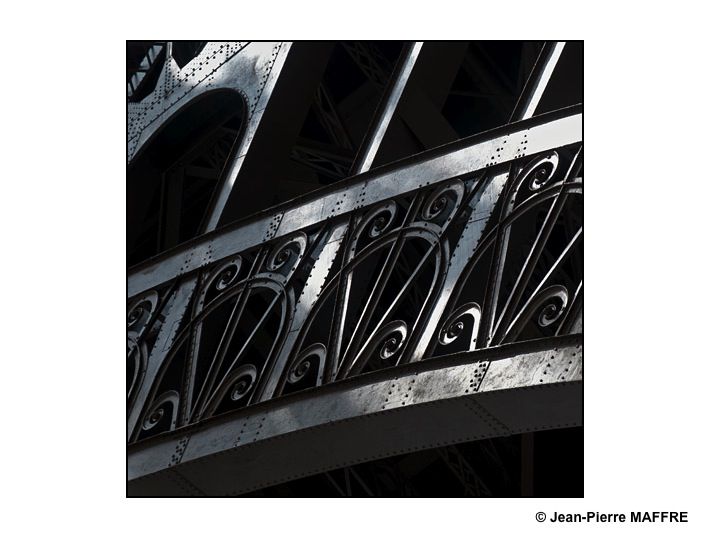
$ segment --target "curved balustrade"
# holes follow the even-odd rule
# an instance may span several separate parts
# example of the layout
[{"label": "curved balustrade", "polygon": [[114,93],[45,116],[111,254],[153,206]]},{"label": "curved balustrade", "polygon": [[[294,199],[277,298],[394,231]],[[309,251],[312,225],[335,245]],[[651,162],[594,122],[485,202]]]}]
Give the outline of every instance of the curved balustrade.
[{"label": "curved balustrade", "polygon": [[[486,349],[582,331],[582,112],[575,107],[512,124],[351,178],[342,185],[310,195],[202,237],[130,271],[128,282],[128,441],[140,441],[231,414],[286,395],[311,396],[318,388],[365,377],[373,372],[390,374],[403,366],[437,357],[470,354]],[[473,371],[473,384],[479,389],[487,376],[488,363],[479,363]],[[561,370],[552,380],[553,384],[566,381]],[[538,375],[532,384],[542,385],[551,381]]]}]

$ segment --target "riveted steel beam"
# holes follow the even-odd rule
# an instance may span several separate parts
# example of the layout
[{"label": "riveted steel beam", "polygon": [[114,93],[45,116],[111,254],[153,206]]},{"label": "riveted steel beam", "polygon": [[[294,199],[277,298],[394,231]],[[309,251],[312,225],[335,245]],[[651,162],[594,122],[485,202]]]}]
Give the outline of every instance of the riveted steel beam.
[{"label": "riveted steel beam", "polygon": [[[205,233],[222,226],[234,219],[249,215],[262,208],[267,208],[275,203],[278,188],[286,171],[288,157],[301,131],[304,119],[313,102],[316,89],[320,82],[332,49],[332,44],[325,42],[301,42],[292,44],[281,69],[277,73],[271,89],[266,85],[262,98],[263,113],[256,125],[248,123],[248,129],[254,129],[253,137],[246,147],[239,149],[225,179],[225,183],[215,199],[205,229]],[[252,185],[253,197],[247,197],[247,188]]]},{"label": "riveted steel beam", "polygon": [[[474,252],[474,247],[486,231],[486,226],[504,188],[509,175],[507,171],[502,171],[489,178],[476,195],[477,200],[473,206],[473,211],[452,257],[452,262],[446,276],[442,292],[434,305],[427,329],[420,338],[410,361],[418,361],[425,355],[429,345],[435,337],[435,331],[452,292],[459,277]],[[509,121],[527,120],[533,116],[564,47],[564,42],[546,42],[534,65],[524,89],[517,102]]]},{"label": "riveted steel beam", "polygon": [[178,276],[267,241],[390,198],[453,178],[471,175],[488,168],[507,163],[515,159],[576,143],[582,140],[582,106],[573,106],[494,129],[485,133],[470,137],[364,173],[324,189],[272,208],[184,244],[131,269],[128,279],[128,296],[132,297],[142,291],[166,282]]},{"label": "riveted steel beam", "polygon": [[521,120],[533,116],[548,84],[565,46],[565,42],[547,42],[543,47],[524,88],[518,100],[511,116],[511,121]]},{"label": "riveted steel beam", "polygon": [[393,74],[392,82],[384,95],[377,114],[369,131],[353,167],[353,173],[361,173],[369,170],[379,149],[389,125],[392,119],[423,46],[423,42],[413,42],[406,51],[400,64]]},{"label": "riveted steel beam", "polygon": [[164,322],[148,359],[148,364],[142,378],[142,382],[137,395],[128,406],[127,438],[130,439],[135,430],[143,412],[143,408],[147,406],[147,400],[158,373],[172,345],[174,339],[180,328],[181,322],[196,286],[196,279],[192,276],[181,281],[171,295],[162,315]]},{"label": "riveted steel beam", "polygon": [[128,133],[127,158],[130,163],[140,154],[167,123],[197,98],[218,90],[233,90],[244,97],[246,108],[246,121],[234,151],[224,164],[219,182],[202,227],[205,233],[216,228],[229,199],[234,192],[235,182],[260,129],[267,122],[263,122],[268,104],[292,46],[292,42],[208,42],[198,56],[182,67],[178,66],[171,54],[167,54],[155,89],[141,101],[128,104]]},{"label": "riveted steel beam", "polygon": [[467,441],[582,424],[582,335],[571,335],[524,342],[430,359],[422,362],[399,366],[263,402],[128,447],[128,492],[132,495],[237,495],[298,478],[395,455]]},{"label": "riveted steel beam", "polygon": [[163,125],[196,98],[207,92],[222,89],[235,90],[247,98],[249,122],[243,146],[249,145],[253,134],[252,125],[261,115],[278,73],[281,69],[290,45],[281,43],[221,42],[208,42],[199,55],[181,68],[168,53],[156,87],[153,92],[138,103],[128,103],[128,163],[137,156]]}]

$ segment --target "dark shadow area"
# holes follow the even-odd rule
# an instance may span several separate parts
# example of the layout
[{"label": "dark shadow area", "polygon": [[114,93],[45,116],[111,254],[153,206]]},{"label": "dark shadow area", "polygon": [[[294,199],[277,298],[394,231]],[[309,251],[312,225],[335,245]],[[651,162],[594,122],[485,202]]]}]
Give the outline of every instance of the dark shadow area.
[{"label": "dark shadow area", "polygon": [[445,116],[461,138],[493,128],[507,123],[544,42],[498,41],[471,42],[457,76],[451,88],[442,111]]},{"label": "dark shadow area", "polygon": [[252,497],[463,497],[582,497],[584,492],[583,477],[583,427],[538,432],[470,442],[392,457],[335,470],[256,491],[246,495]]},{"label": "dark shadow area", "polygon": [[353,162],[361,145],[403,47],[403,42],[338,42],[333,45],[325,70],[312,95],[312,101],[290,153],[285,179],[277,198],[279,202],[335,182],[348,176]]},{"label": "dark shadow area", "polygon": [[484,41],[480,42],[426,42],[421,52],[373,166],[385,164],[507,123],[543,45],[540,41]]},{"label": "dark shadow area", "polygon": [[199,54],[207,43],[207,41],[172,41],[172,55],[178,65],[181,69]]},{"label": "dark shadow area", "polygon": [[198,235],[202,221],[227,160],[241,132],[245,119],[245,106],[241,95],[231,91],[219,91],[206,94],[183,109],[160,130],[140,151],[127,168],[127,256],[129,267]]},{"label": "dark shadow area", "polygon": [[253,140],[252,148],[236,181],[238,185],[253,183],[253,198],[231,195],[220,221],[221,225],[246,217],[271,206],[280,204],[348,177],[353,163],[404,46],[404,42],[299,42],[293,44]]},{"label": "dark shadow area", "polygon": [[577,104],[583,102],[583,54],[584,43],[580,41],[567,42],[560,58],[536,111],[536,115]]},{"label": "dark shadow area", "polygon": [[129,102],[139,102],[151,93],[156,88],[166,54],[166,42],[146,41],[127,41],[126,46],[126,72],[127,94]]}]

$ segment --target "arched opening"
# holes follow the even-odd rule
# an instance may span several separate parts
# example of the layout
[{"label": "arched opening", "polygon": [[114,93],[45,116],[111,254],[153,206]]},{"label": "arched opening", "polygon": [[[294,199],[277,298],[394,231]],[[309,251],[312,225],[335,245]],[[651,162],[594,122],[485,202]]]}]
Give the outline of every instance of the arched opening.
[{"label": "arched opening", "polygon": [[199,97],[179,112],[146,143],[127,167],[127,242],[128,266],[132,266],[193,237],[200,233],[204,218],[227,161],[240,138],[245,121],[245,104],[241,95],[229,90],[219,90]]}]

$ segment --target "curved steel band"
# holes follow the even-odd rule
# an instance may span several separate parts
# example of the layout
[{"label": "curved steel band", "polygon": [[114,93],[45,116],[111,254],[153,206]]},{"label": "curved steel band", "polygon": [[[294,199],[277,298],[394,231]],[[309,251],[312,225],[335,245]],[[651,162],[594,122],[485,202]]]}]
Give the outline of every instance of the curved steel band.
[{"label": "curved steel band", "polygon": [[582,424],[582,335],[572,335],[517,343],[495,348],[456,354],[385,370],[250,406],[240,414],[223,415],[198,426],[191,426],[129,447],[128,464],[129,493],[176,495],[235,495],[308,475],[379,458],[466,441]]},{"label": "curved steel band", "polygon": [[127,293],[129,297],[236,253],[304,228],[415,190],[454,178],[468,176],[490,167],[507,163],[519,158],[580,142],[582,138],[582,106],[574,106],[518,122],[446,145],[359,175],[333,185],[331,189],[323,190],[267,210],[255,216],[217,230],[150,260],[132,269],[128,277]]}]

